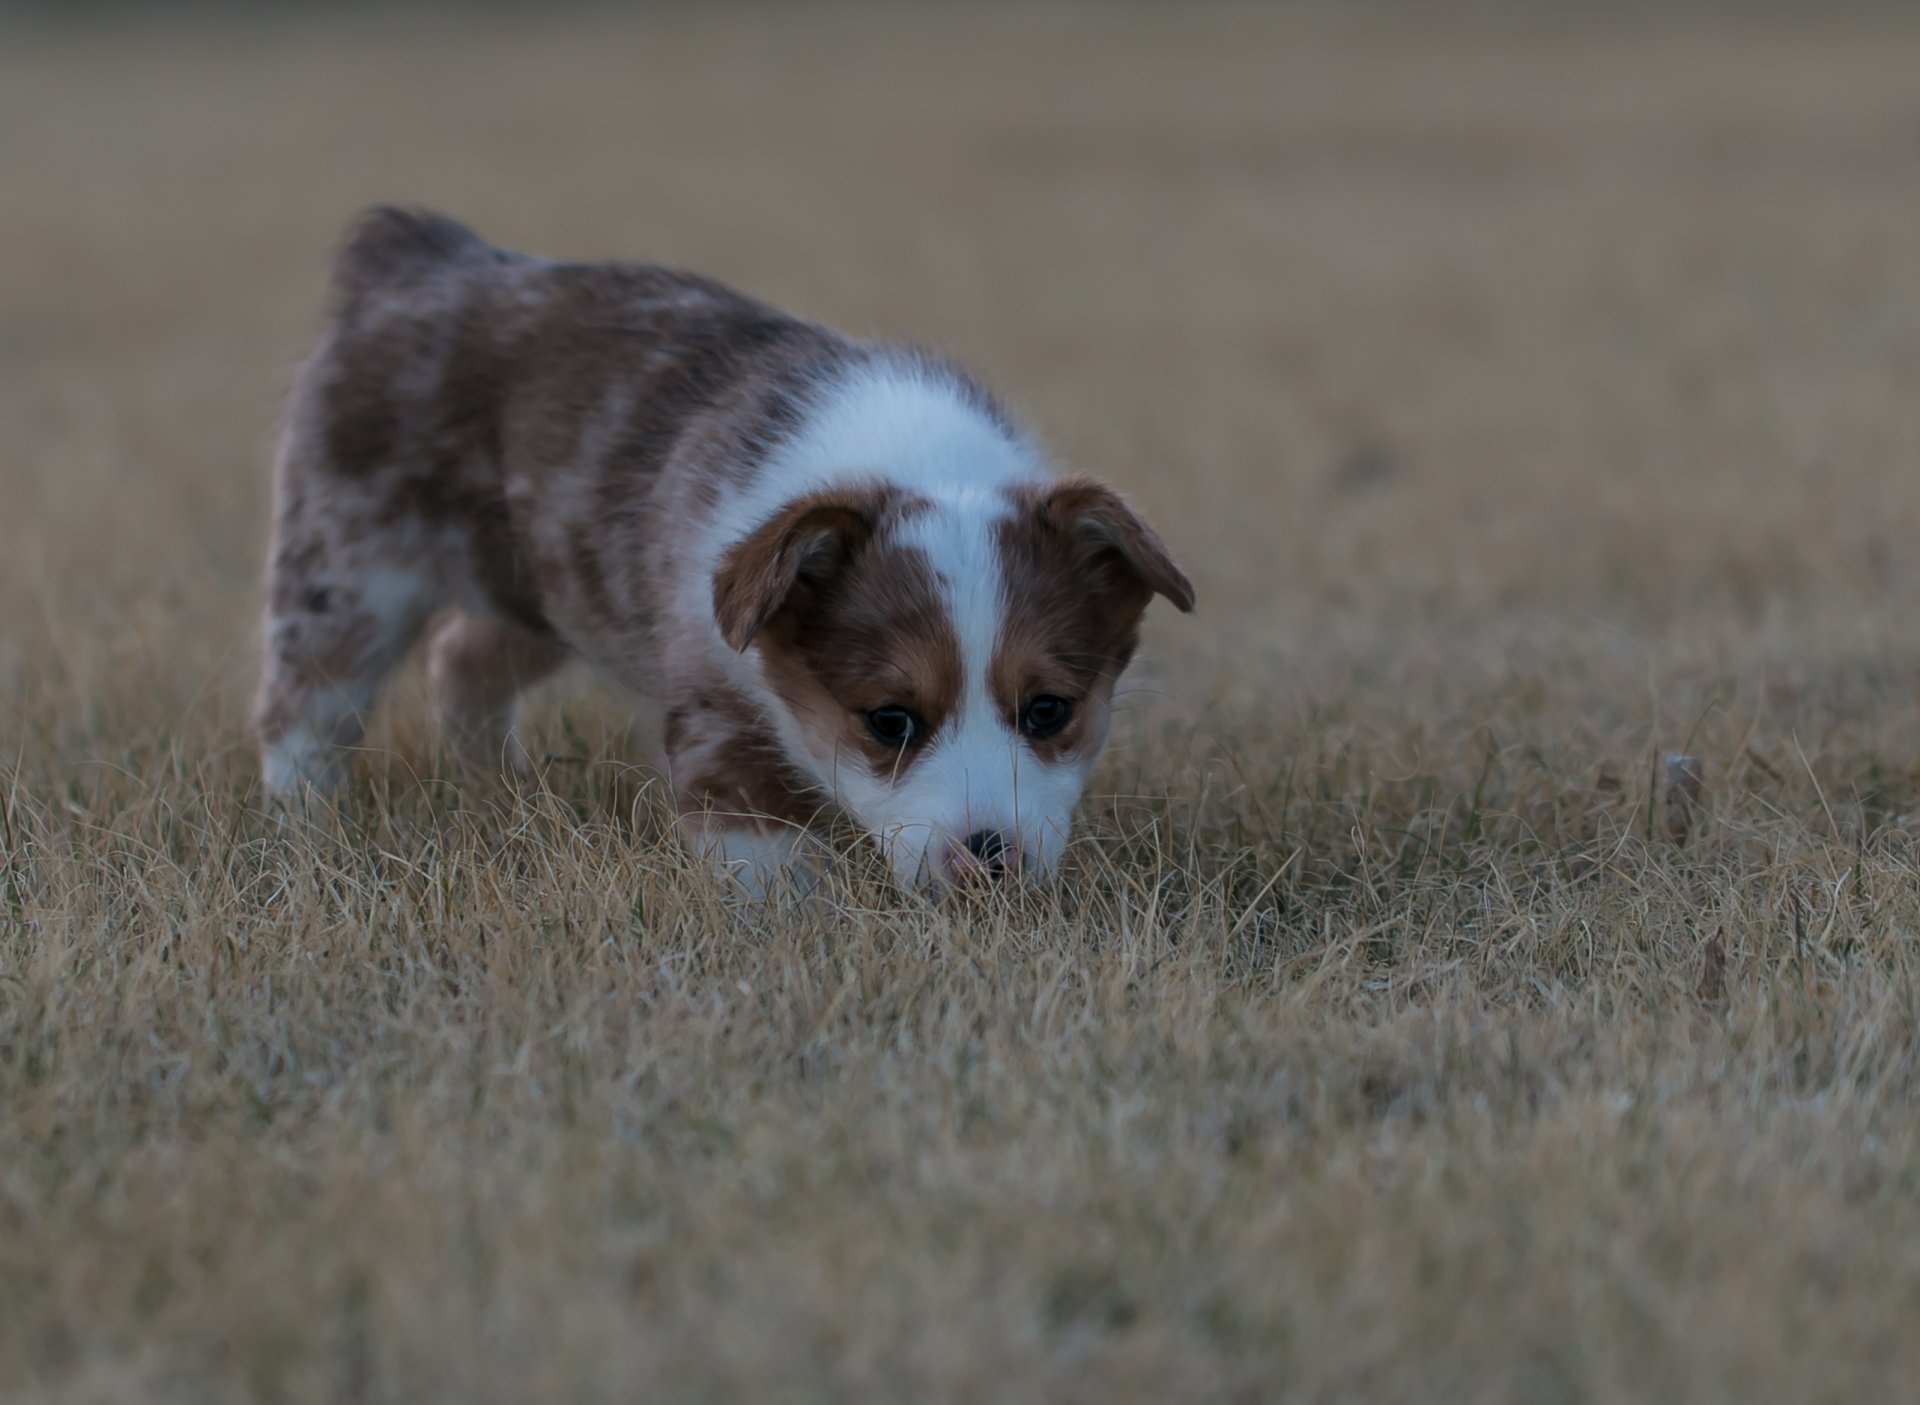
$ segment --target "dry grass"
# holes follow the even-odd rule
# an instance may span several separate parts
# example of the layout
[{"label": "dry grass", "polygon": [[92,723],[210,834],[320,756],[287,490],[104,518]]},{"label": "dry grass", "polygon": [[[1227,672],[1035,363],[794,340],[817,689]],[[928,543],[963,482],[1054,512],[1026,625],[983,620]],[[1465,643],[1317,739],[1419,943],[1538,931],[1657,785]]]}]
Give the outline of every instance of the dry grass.
[{"label": "dry grass", "polygon": [[[22,1400],[1179,1399],[1849,1400],[1906,1396],[1920,1366],[1920,1075],[1916,1037],[1920,310],[1919,23],[1697,17],[1607,28],[1363,11],[1009,7],[851,12],[735,9],[465,22],[306,19],[8,31],[0,60],[0,1395]],[[534,735],[564,759],[535,794],[449,782],[407,690],[333,828],[288,836],[263,819],[243,730],[275,396],[314,322],[323,255],[347,210],[379,196],[439,203],[524,246],[692,262],[844,325],[916,333],[969,355],[1048,431],[1066,459],[1134,489],[1194,568],[1203,613],[1160,620],[1071,881],[1053,897],[978,913],[934,909],[857,877],[833,911],[789,918],[729,910],[674,854],[616,701],[574,682],[543,697]],[[1706,804],[1678,845],[1660,811],[1664,751],[1702,758]]]}]

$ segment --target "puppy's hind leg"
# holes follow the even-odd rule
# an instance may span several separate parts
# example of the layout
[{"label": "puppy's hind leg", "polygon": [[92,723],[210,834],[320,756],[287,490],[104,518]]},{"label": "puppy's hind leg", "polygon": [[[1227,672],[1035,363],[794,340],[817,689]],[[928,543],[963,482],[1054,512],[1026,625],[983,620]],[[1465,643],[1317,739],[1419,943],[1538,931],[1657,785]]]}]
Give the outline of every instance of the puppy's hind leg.
[{"label": "puppy's hind leg", "polygon": [[298,580],[275,576],[266,629],[266,662],[255,712],[266,788],[277,796],[293,796],[307,786],[328,791],[344,780],[347,751],[359,741],[382,684],[407,653],[425,616],[426,594],[421,580],[404,570],[379,568],[350,574],[325,572],[319,581],[302,571]]},{"label": "puppy's hind leg", "polygon": [[552,674],[566,662],[569,654],[562,644],[505,620],[456,610],[443,613],[430,628],[427,647],[428,680],[437,713],[451,741],[464,758],[476,764],[526,769],[532,758],[520,742],[516,727],[519,694]]},{"label": "puppy's hind leg", "polygon": [[302,447],[291,435],[280,464],[265,627],[265,661],[254,714],[266,788],[277,797],[294,797],[308,787],[330,790],[344,778],[347,752],[362,736],[365,719],[389,673],[405,658],[439,592],[428,561],[407,534],[381,522],[297,457]]}]

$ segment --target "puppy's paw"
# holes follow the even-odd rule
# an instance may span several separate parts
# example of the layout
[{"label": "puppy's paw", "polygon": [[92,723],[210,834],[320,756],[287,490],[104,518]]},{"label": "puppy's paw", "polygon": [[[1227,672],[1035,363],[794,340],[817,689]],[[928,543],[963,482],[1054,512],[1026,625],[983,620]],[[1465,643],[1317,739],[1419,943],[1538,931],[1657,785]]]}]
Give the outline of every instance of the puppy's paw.
[{"label": "puppy's paw", "polygon": [[345,785],[351,765],[347,750],[328,737],[305,727],[288,728],[263,744],[261,754],[261,778],[264,789],[275,804],[287,808],[305,808],[339,791]]},{"label": "puppy's paw", "polygon": [[694,828],[694,848],[712,864],[718,880],[729,895],[757,902],[788,902],[803,906],[810,904],[819,890],[823,876],[823,856],[803,829],[788,827],[765,829],[719,826],[707,823]]}]

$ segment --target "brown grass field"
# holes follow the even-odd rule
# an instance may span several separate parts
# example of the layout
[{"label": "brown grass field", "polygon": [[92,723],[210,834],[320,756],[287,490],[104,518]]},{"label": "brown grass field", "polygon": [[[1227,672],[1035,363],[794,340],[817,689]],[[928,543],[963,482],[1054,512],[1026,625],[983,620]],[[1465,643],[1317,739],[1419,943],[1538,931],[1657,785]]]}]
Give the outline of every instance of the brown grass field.
[{"label": "brown grass field", "polygon": [[[1727,6],[1601,22],[1573,10],[1382,4],[1343,8],[1084,5],[127,15],[6,21],[0,51],[0,1398],[17,1402],[871,1400],[1837,1401],[1910,1399],[1920,1376],[1920,242],[1920,16]],[[537,786],[462,780],[439,760],[409,677],[332,821],[282,830],[264,810],[246,732],[276,399],[317,323],[327,251],[352,209],[376,198],[436,204],[523,248],[690,263],[850,329],[916,335],[970,358],[1072,465],[1112,477],[1152,513],[1197,580],[1200,614],[1158,613],[1067,881],[1048,895],[971,908],[933,906],[858,871],[811,913],[735,909],[675,849],[620,700],[575,677],[540,694],[531,736],[553,758]],[[1700,758],[1704,798],[1676,838],[1661,769],[1667,751]]]}]

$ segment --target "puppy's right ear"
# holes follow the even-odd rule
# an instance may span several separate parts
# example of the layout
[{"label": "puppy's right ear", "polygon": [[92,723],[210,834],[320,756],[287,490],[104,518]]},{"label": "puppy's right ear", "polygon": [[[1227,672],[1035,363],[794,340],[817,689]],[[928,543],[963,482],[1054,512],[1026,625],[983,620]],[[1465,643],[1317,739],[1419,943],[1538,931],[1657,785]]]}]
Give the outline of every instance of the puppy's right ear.
[{"label": "puppy's right ear", "polygon": [[1077,476],[1054,481],[1038,509],[1044,520],[1069,534],[1081,551],[1088,569],[1103,575],[1113,566],[1155,594],[1167,598],[1181,613],[1192,613],[1196,604],[1193,586],[1156,533],[1137,512],[1110,487],[1091,478]]},{"label": "puppy's right ear", "polygon": [[721,560],[713,580],[713,608],[722,636],[733,651],[742,652],[778,612],[804,592],[828,585],[869,541],[875,530],[880,505],[875,494],[824,492],[796,500],[728,550]]}]

